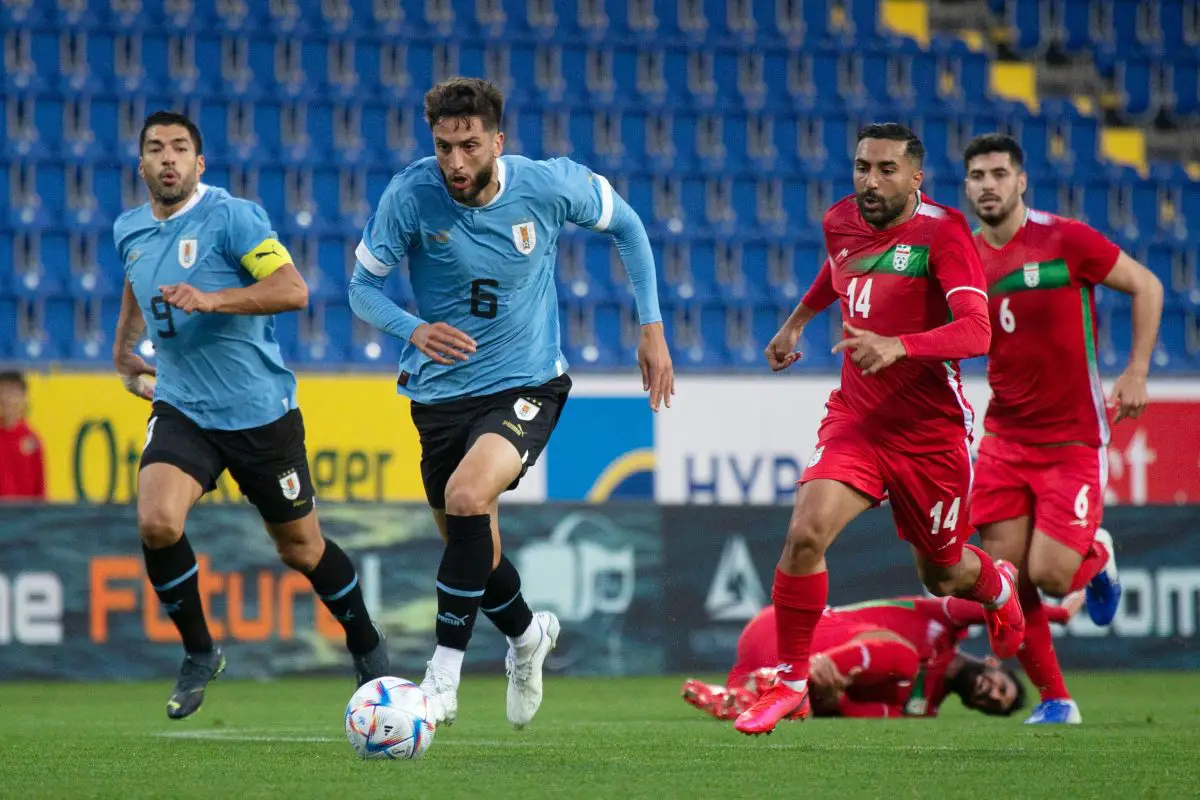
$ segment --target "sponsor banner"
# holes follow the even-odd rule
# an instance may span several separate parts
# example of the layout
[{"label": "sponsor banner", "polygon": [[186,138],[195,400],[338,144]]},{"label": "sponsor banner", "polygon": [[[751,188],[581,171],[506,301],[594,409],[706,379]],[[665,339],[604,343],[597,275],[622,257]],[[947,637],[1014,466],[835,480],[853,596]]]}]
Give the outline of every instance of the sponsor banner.
[{"label": "sponsor banner", "polygon": [[[304,415],[311,472],[320,501],[424,501],[419,468],[419,438],[410,418],[407,398],[397,395],[391,376],[382,373],[358,375],[298,374],[298,399]],[[112,373],[29,373],[30,423],[44,440],[49,499],[55,502],[126,503],[136,494],[136,477],[150,411],[149,404],[127,393]],[[547,499],[600,502],[612,499],[653,499],[654,422],[645,397],[637,394],[641,378],[632,371],[624,376],[580,378],[548,448],[515,490],[505,495],[506,502],[541,502]],[[243,496],[227,474],[204,502],[235,502]]]},{"label": "sponsor banner", "polygon": [[[383,374],[358,376],[300,375],[298,397],[305,421],[310,466],[317,495],[323,501],[360,500],[424,500],[419,468],[419,441],[409,415],[407,399],[397,395],[393,381]],[[151,406],[126,392],[114,374],[29,374],[30,425],[41,435],[45,449],[49,499],[60,502],[126,503],[135,495],[137,471]],[[206,502],[228,502],[242,498],[234,482],[226,473],[216,491],[206,496]]]},{"label": "sponsor banner", "polygon": [[[116,506],[0,506],[0,679],[163,679],[177,672],[181,652],[176,633],[145,577],[133,508]],[[508,509],[504,516],[505,549],[523,575],[523,593],[534,608],[554,611],[563,623],[562,639],[547,663],[551,671],[572,674],[656,674],[665,664],[661,542],[658,507],[643,504],[635,506],[545,506]],[[187,526],[200,563],[200,589],[213,635],[224,644],[233,676],[258,677],[292,673],[352,674],[340,626],[316,599],[306,578],[282,566],[256,515],[245,507],[210,505],[195,508]],[[443,546],[428,510],[421,505],[321,505],[322,529],[356,561],[367,605],[386,633],[395,673],[419,680],[434,645],[435,577]],[[486,619],[478,619],[469,656],[471,670],[502,671],[507,644]]]},{"label": "sponsor banner", "polygon": [[[611,375],[580,375],[547,449],[514,491],[505,495],[505,503],[537,503],[550,500],[594,502],[654,499],[663,503],[746,504],[790,504],[795,483],[812,454],[827,395],[837,384],[837,376],[680,376],[671,408],[652,414],[635,371]],[[422,501],[418,438],[410,420],[407,400],[395,394],[391,379],[382,373],[369,375],[300,374],[299,397],[306,423],[310,463],[320,500]],[[112,374],[30,374],[31,423],[45,442],[50,499],[60,502],[127,502],[133,497],[149,405],[127,394]],[[1151,381],[1152,404],[1141,419],[1115,425],[1110,453],[1109,503],[1179,503],[1200,501],[1200,381]],[[963,381],[967,396],[981,420],[988,401],[987,383],[977,376]],[[240,500],[236,485],[226,476],[205,502]]]},{"label": "sponsor banner", "polygon": [[[791,504],[796,481],[815,450],[817,432],[829,393],[839,384],[836,375],[818,377],[697,377],[679,379],[672,409],[655,416],[655,499],[662,503],[739,504]],[[1152,381],[1149,385],[1151,404],[1141,419],[1124,421],[1114,427],[1108,454],[1110,467],[1109,503],[1194,503],[1200,499],[1200,383],[1193,381]],[[984,420],[990,391],[982,377],[964,378],[964,390],[978,420]],[[982,435],[983,425],[976,423],[976,445]]]},{"label": "sponsor banner", "polygon": [[[563,622],[563,636],[547,667],[558,673],[611,675],[728,670],[742,626],[770,599],[771,581],[789,516],[787,508],[572,504],[510,508],[504,513],[505,548],[522,573],[524,593],[533,608],[553,610]],[[0,506],[0,679],[137,679],[170,677],[178,667],[180,650],[175,632],[145,578],[132,509],[118,506]],[[201,562],[200,587],[212,631],[226,648],[233,676],[258,677],[297,673],[350,674],[340,628],[317,601],[304,577],[283,568],[252,510],[208,504],[195,510],[188,527]],[[1112,626],[1098,629],[1083,614],[1056,632],[1060,658],[1067,669],[1104,668],[1200,669],[1200,545],[1193,534],[1200,525],[1200,506],[1108,509],[1106,525],[1115,535],[1125,597]],[[427,510],[418,505],[335,505],[321,507],[323,529],[354,557],[368,606],[386,632],[397,675],[419,677],[434,644],[433,623],[437,600],[432,585],[443,547]],[[843,604],[922,592],[907,545],[897,539],[885,508],[857,519],[830,549],[831,603]],[[506,643],[487,621],[478,620],[469,658],[472,671],[502,671]],[[987,642],[977,630],[966,649],[983,654]]]},{"label": "sponsor banner", "polygon": [[1109,482],[1106,501],[1111,504],[1194,504],[1200,502],[1200,398],[1194,399],[1155,399],[1138,420],[1126,421],[1114,426],[1108,451],[1109,467]]},{"label": "sponsor banner", "polygon": [[[1193,535],[1200,527],[1200,506],[1181,507],[1111,508],[1106,511],[1105,526],[1115,536],[1120,574],[1125,593],[1113,625],[1098,629],[1082,611],[1065,628],[1056,628],[1056,648],[1065,669],[1119,668],[1200,669],[1197,633],[1200,628],[1200,541]],[[722,508],[664,507],[662,522],[668,580],[667,607],[671,623],[668,671],[725,671],[731,667],[741,627],[769,600],[772,581],[790,515],[789,509],[776,507]],[[859,517],[829,549],[830,604],[841,605],[893,596],[923,594],[908,546],[897,538],[887,509],[875,509]],[[967,648],[979,654],[986,653],[986,639],[981,629],[974,632]]]}]

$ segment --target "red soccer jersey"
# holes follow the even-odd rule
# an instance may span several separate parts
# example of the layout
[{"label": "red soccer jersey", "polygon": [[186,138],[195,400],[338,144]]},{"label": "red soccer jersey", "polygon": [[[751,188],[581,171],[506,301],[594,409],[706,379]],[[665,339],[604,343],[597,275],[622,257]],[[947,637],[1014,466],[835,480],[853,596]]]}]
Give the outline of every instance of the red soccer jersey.
[{"label": "red soccer jersey", "polygon": [[989,356],[988,376],[992,394],[985,421],[986,432],[1033,446],[1077,442],[1096,447],[1108,443],[1109,427],[1096,356],[1096,334],[1093,286],[1105,280],[1118,258],[1121,249],[1084,223],[1029,209],[1024,225],[1008,243],[999,249],[988,244],[980,232],[974,239],[988,281],[993,335]]},{"label": "red soccer jersey", "polygon": [[966,632],[969,625],[984,623],[983,606],[954,598],[933,599],[920,597],[902,597],[833,608],[828,612],[842,619],[852,619],[857,623],[890,631],[905,639],[915,647],[922,662],[927,662],[940,652],[953,651]]},{"label": "red soccer jersey", "polygon": [[42,447],[39,438],[25,422],[21,421],[11,428],[0,427],[0,499],[45,499],[45,478]]},{"label": "red soccer jersey", "polygon": [[878,702],[912,716],[935,716],[946,694],[945,674],[971,624],[984,624],[983,606],[955,598],[939,598],[906,597],[880,601],[873,601],[839,608],[835,611],[842,616],[851,616],[862,623],[894,632],[916,647],[922,666],[913,681],[897,680],[872,685],[852,686],[847,690],[847,696],[859,702]]},{"label": "red soccer jersey", "polygon": [[[945,325],[951,316],[947,297],[962,290],[986,296],[983,276],[964,216],[921,195],[915,215],[903,224],[881,231],[864,222],[852,194],[829,208],[823,223],[833,289],[840,299],[843,319],[852,326],[889,337],[919,334]],[[864,376],[847,353],[843,361],[840,388],[830,395],[829,412],[847,412],[861,421],[864,431],[883,446],[909,453],[939,452],[960,446],[973,429],[973,412],[962,391],[958,362],[906,358],[874,375]]]}]

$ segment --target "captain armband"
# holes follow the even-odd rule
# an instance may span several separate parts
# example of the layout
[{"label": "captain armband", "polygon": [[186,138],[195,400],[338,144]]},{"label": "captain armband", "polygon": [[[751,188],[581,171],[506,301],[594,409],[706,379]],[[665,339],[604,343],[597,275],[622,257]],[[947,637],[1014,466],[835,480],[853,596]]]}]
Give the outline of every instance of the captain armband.
[{"label": "captain armband", "polygon": [[244,255],[241,259],[241,265],[257,280],[261,280],[267,277],[285,265],[293,263],[292,257],[284,245],[274,238],[265,240]]}]

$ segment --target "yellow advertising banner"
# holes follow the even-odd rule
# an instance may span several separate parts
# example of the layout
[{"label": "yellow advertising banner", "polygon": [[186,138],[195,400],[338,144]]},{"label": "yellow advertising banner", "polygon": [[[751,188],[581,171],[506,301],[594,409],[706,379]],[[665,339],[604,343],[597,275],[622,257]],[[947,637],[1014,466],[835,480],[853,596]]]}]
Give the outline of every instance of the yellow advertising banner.
[{"label": "yellow advertising banner", "polygon": [[[419,465],[419,439],[410,417],[408,399],[396,394],[394,382],[387,374],[357,375],[299,374],[298,400],[305,420],[309,461],[318,498],[329,501],[424,501]],[[48,498],[56,502],[127,503],[135,496],[137,471],[151,405],[127,393],[114,373],[29,373],[29,422],[42,438],[46,457]],[[228,502],[242,499],[234,481],[227,474],[203,502]]]}]

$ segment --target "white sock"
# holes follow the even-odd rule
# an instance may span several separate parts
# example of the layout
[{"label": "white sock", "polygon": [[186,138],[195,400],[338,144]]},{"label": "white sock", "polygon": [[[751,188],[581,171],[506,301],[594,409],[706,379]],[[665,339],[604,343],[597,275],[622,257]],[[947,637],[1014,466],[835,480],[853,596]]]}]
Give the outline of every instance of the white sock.
[{"label": "white sock", "polygon": [[430,662],[437,671],[450,675],[452,679],[453,685],[457,688],[460,682],[462,666],[465,655],[465,651],[455,649],[438,645]]},{"label": "white sock", "polygon": [[511,646],[518,649],[527,647],[535,643],[540,638],[541,630],[535,619],[534,619],[518,637],[506,637]]},{"label": "white sock", "polygon": [[781,681],[782,685],[794,691],[801,692],[807,687],[807,678],[803,679],[795,680],[785,680]]}]

